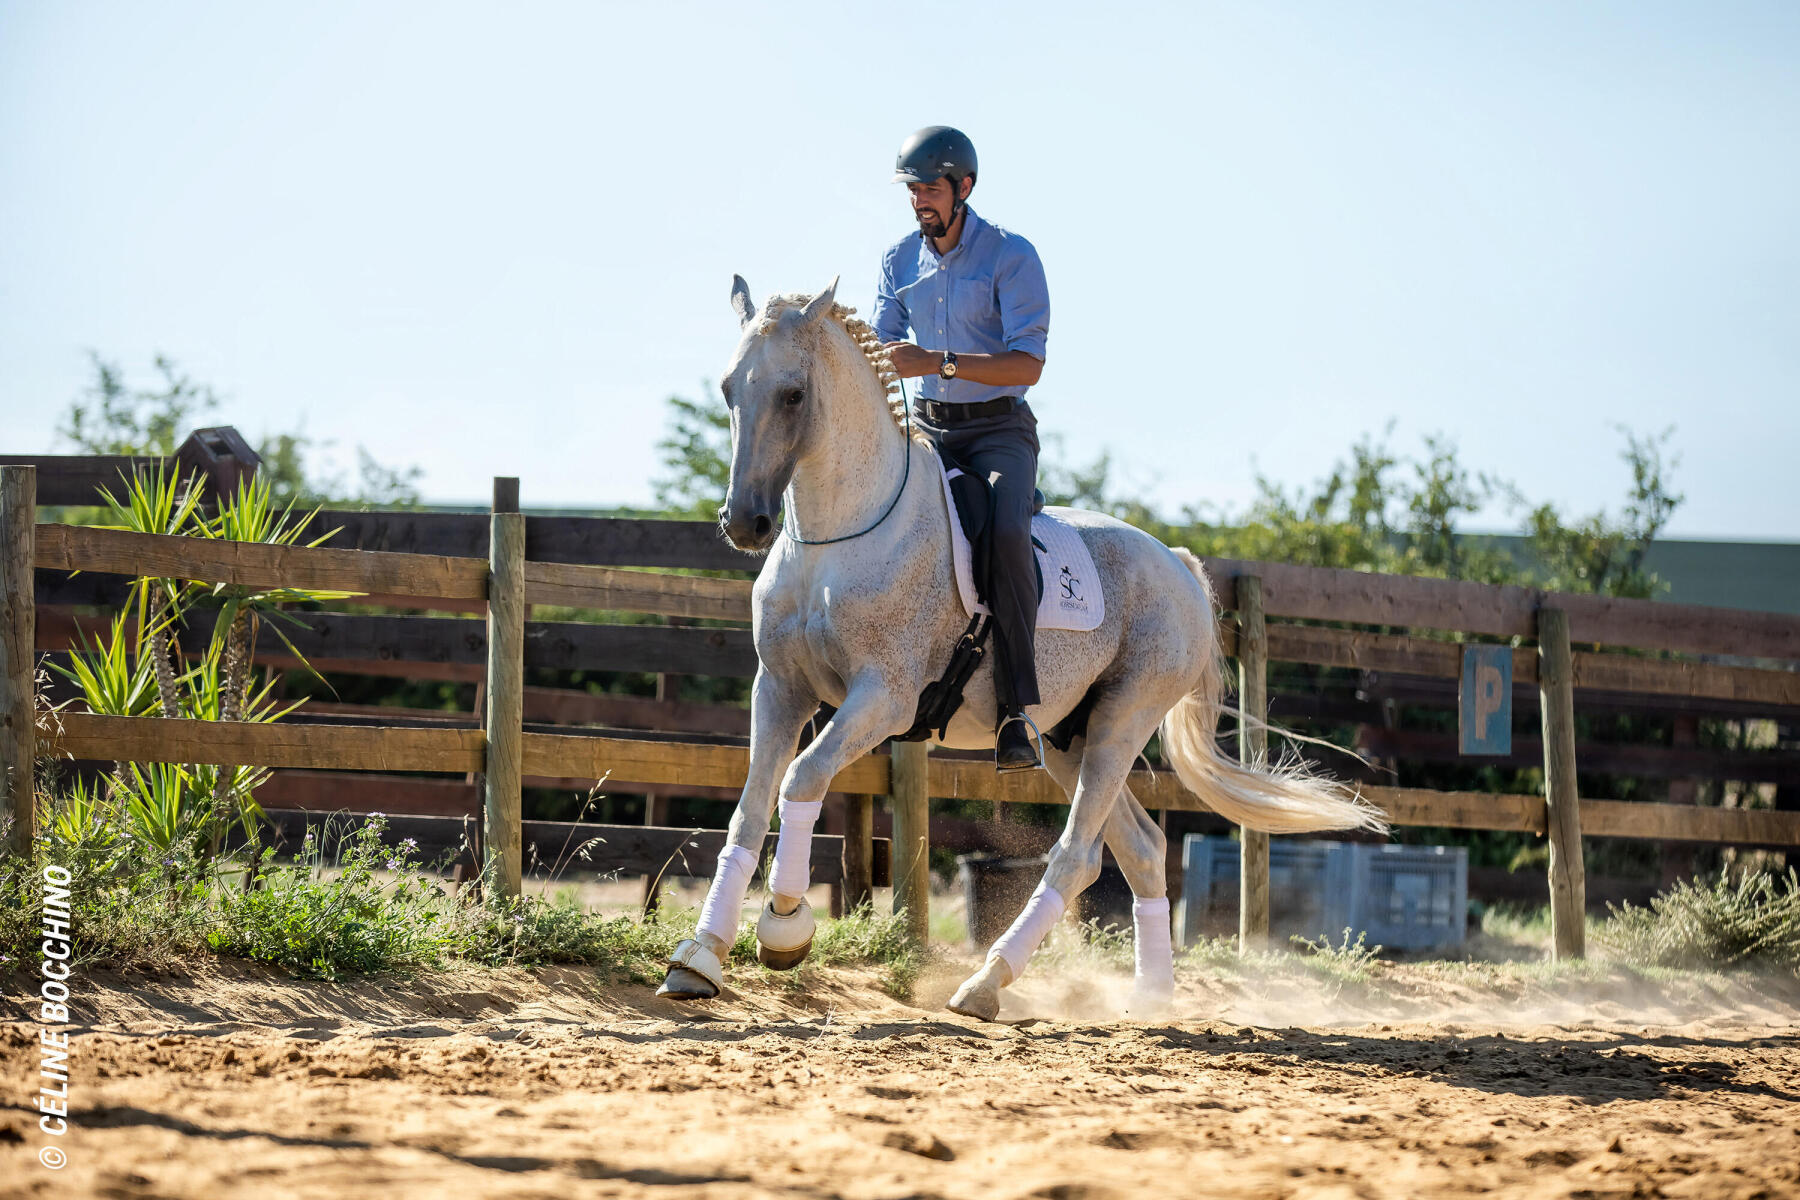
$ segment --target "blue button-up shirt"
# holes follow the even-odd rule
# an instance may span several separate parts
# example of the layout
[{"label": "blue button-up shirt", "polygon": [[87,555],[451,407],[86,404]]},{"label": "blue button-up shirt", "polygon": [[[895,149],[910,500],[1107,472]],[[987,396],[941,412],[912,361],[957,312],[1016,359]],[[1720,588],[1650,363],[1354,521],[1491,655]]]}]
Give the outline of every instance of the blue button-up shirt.
[{"label": "blue button-up shirt", "polygon": [[[956,247],[942,256],[920,231],[901,239],[883,257],[872,325],[883,342],[904,340],[910,327],[917,344],[926,350],[989,354],[1019,349],[1043,361],[1049,320],[1049,302],[1044,272],[1036,249],[1023,237],[981,220],[971,208],[965,208],[964,228]],[[1020,385],[994,386],[963,379],[945,380],[933,374],[918,381],[921,396],[948,403],[973,403],[1007,395],[1023,396],[1026,389]]]}]

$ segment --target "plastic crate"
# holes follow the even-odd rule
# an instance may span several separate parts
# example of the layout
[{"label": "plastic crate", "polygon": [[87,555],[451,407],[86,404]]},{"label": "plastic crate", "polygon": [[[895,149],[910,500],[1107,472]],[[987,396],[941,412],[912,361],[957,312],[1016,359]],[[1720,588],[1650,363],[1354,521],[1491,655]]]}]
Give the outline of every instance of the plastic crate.
[{"label": "plastic crate", "polygon": [[[1464,941],[1467,900],[1467,864],[1465,848],[1385,845],[1279,839],[1270,842],[1270,933],[1277,945],[1294,936],[1340,943],[1347,927],[1352,941],[1362,932],[1370,944],[1403,951],[1460,945]],[[1177,945],[1188,946],[1204,934],[1227,935],[1237,931],[1241,844],[1229,837],[1190,834],[1183,843],[1183,892],[1175,927]]]},{"label": "plastic crate", "polygon": [[1349,844],[1351,873],[1348,912],[1343,925],[1365,934],[1369,943],[1402,950],[1458,946],[1465,942],[1467,918],[1467,850],[1461,847]]},{"label": "plastic crate", "polygon": [[[1278,839],[1270,844],[1270,933],[1283,942],[1290,934],[1312,938],[1324,936],[1337,916],[1329,907],[1329,897],[1342,894],[1349,878],[1343,843]],[[1177,912],[1176,935],[1181,946],[1191,945],[1204,934],[1219,936],[1237,933],[1241,845],[1230,837],[1189,834],[1183,844],[1183,894]]]}]

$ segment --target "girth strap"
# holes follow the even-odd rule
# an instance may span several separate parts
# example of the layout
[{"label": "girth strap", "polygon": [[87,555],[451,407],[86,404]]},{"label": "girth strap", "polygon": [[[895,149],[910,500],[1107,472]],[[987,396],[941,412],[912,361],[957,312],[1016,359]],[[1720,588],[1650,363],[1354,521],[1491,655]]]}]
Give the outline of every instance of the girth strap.
[{"label": "girth strap", "polygon": [[941,739],[946,733],[948,724],[963,703],[965,686],[985,655],[985,645],[992,628],[992,620],[987,613],[977,613],[971,619],[958,641],[943,676],[927,685],[920,697],[913,725],[904,733],[894,736],[894,741],[920,741],[935,736]]}]

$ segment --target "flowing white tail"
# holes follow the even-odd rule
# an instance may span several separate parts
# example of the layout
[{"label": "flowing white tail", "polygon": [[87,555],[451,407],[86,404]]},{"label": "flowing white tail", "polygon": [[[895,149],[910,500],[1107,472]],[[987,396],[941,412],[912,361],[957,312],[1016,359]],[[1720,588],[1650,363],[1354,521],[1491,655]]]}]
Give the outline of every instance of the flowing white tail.
[{"label": "flowing white tail", "polygon": [[[1240,825],[1274,834],[1352,828],[1385,833],[1388,827],[1384,814],[1341,783],[1312,774],[1302,763],[1294,762],[1274,766],[1241,764],[1223,754],[1215,737],[1225,678],[1225,663],[1215,628],[1212,632],[1211,661],[1198,686],[1176,703],[1161,722],[1162,748],[1183,785],[1219,814]],[[1209,580],[1199,559],[1184,548],[1173,551],[1194,575],[1207,595],[1208,620],[1217,610]]]}]

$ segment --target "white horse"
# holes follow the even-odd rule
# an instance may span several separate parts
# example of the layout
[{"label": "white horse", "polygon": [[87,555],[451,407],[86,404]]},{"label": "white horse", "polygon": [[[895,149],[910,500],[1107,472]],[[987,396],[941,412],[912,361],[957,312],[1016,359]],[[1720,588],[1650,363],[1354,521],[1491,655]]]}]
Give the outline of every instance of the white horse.
[{"label": "white horse", "polygon": [[[894,374],[870,328],[834,301],[836,282],[818,295],[773,295],[758,309],[740,276],[731,293],[743,334],[721,382],[731,418],[732,460],[721,525],[735,547],[769,555],[754,585],[752,613],[757,654],[747,779],[694,938],[679,943],[660,993],[684,999],[717,995],[751,875],[779,795],[781,821],[768,901],[758,921],[759,957],[773,967],[794,967],[810,949],[815,920],[804,901],[812,827],[834,775],[913,722],[920,692],[941,674],[967,621],[953,578],[951,529],[938,458],[924,435],[904,436]],[[1243,766],[1222,754],[1214,738],[1225,677],[1213,597],[1199,560],[1105,514],[1063,508],[1052,511],[1077,528],[1092,556],[1104,590],[1104,620],[1091,632],[1041,629],[1035,639],[1041,702],[1026,711],[1045,730],[1090,698],[1085,734],[1064,753],[1045,743],[1045,766],[1071,797],[1068,821],[1036,893],[948,1007],[983,1020],[997,1017],[1001,996],[1070,902],[1099,876],[1103,843],[1112,850],[1135,895],[1136,1012],[1166,1003],[1174,990],[1163,834],[1126,785],[1133,762],[1156,729],[1179,780],[1211,808],[1239,824],[1275,833],[1384,826],[1380,813],[1334,783],[1300,772]],[[997,719],[991,654],[968,681],[965,701],[940,743],[953,748],[992,748]],[[822,700],[837,712],[804,751],[796,753],[797,739]]]}]

